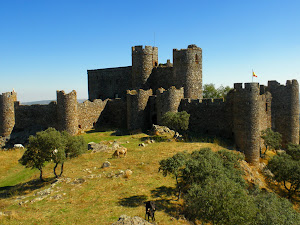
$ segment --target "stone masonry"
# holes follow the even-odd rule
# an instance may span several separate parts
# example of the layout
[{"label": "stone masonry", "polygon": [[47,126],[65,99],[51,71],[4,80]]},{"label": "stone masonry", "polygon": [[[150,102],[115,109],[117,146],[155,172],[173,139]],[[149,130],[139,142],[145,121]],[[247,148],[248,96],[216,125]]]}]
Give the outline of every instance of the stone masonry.
[{"label": "stone masonry", "polygon": [[89,100],[78,104],[76,91],[67,94],[62,91],[57,91],[57,102],[52,102],[47,105],[21,105],[17,100],[17,94],[13,91],[0,95],[0,136],[7,138],[14,132],[22,131],[34,126],[44,129],[51,127],[61,130],[65,130],[73,135],[85,130],[104,127],[125,128],[129,130],[145,130],[150,129],[152,124],[161,124],[161,118],[167,112],[187,111],[190,115],[190,121],[189,130],[194,132],[225,137],[233,140],[236,148],[244,153],[248,162],[254,164],[258,162],[263,143],[260,137],[262,129],[270,128],[282,134],[284,148],[289,143],[299,144],[299,85],[297,80],[287,80],[286,85],[282,85],[275,81],[269,81],[267,86],[256,83],[236,83],[225,99],[202,99],[202,49],[194,45],[189,45],[187,49],[173,50],[173,65],[169,60],[164,64],[158,64],[158,48],[150,46],[132,46],[132,66],[104,69],[88,70],[88,82]]}]

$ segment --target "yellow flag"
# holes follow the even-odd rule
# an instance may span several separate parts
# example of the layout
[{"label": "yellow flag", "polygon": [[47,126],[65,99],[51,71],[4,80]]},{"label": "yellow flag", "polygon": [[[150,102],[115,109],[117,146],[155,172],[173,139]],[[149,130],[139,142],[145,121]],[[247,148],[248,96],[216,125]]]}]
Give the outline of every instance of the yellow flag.
[{"label": "yellow flag", "polygon": [[253,70],[253,77],[257,77],[257,76]]}]

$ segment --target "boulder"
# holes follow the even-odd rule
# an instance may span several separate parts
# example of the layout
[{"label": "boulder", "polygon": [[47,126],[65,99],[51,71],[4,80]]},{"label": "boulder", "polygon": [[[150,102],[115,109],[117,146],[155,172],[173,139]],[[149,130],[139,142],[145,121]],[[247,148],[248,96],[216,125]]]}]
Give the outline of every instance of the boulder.
[{"label": "boulder", "polygon": [[126,215],[122,215],[120,216],[118,221],[112,224],[113,225],[150,225],[153,224],[139,217],[135,216],[136,217],[131,217]]},{"label": "boulder", "polygon": [[150,129],[150,134],[152,135],[165,136],[173,138],[175,134],[175,131],[168,128],[169,127],[156,125],[153,124],[151,131]]},{"label": "boulder", "polygon": [[109,161],[105,161],[102,165],[101,169],[102,168],[110,167],[111,165],[111,163]]},{"label": "boulder", "polygon": [[92,150],[92,153],[101,152],[108,152],[110,150],[108,146],[104,144],[100,143],[90,142],[88,144],[88,150]]}]

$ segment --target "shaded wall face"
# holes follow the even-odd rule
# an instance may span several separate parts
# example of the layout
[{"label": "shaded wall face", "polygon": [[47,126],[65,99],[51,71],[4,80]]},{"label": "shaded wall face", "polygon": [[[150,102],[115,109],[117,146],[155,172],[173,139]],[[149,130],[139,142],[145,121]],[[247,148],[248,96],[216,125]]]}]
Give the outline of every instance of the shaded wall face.
[{"label": "shaded wall face", "polygon": [[57,114],[57,107],[56,103],[51,103],[48,105],[20,105],[16,106],[15,111],[15,115],[16,121],[15,126],[15,130],[23,130],[29,127],[33,127],[37,126],[46,128],[51,127],[58,129],[57,120],[58,115]]},{"label": "shaded wall face", "polygon": [[92,129],[96,124],[99,119],[101,114],[106,106],[107,102],[107,100],[103,101],[99,99],[97,99],[92,102],[88,101],[78,104],[77,109],[78,107],[78,128],[79,130],[83,130]]},{"label": "shaded wall face", "polygon": [[231,129],[232,127],[230,117],[230,110],[228,104],[219,100],[221,102],[200,102],[196,100],[189,101],[185,99],[181,101],[179,111],[187,111],[190,115],[190,119],[189,128],[191,131],[209,135],[218,135],[223,137],[230,138],[231,136]]},{"label": "shaded wall face", "polygon": [[95,70],[88,70],[88,82],[89,100],[100,99],[104,100],[108,98],[111,99],[117,98],[121,98],[126,99],[126,90],[130,89],[132,67],[122,67],[118,68],[114,68]]},{"label": "shaded wall face", "polygon": [[0,136],[9,136],[11,133],[14,127],[15,123],[14,101],[16,99],[14,95],[11,93],[8,92],[1,95],[0,96]]},{"label": "shaded wall face", "polygon": [[282,134],[282,144],[285,148],[290,142],[295,144],[299,144],[299,89],[298,85],[290,85],[286,86],[280,85],[275,86],[269,86],[268,89],[272,95],[272,128],[273,130]]}]

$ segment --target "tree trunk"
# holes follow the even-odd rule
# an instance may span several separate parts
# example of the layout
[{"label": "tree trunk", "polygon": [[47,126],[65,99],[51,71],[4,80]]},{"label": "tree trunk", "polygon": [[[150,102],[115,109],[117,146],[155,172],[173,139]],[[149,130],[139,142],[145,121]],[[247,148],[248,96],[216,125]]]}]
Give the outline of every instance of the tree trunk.
[{"label": "tree trunk", "polygon": [[59,176],[62,176],[63,172],[63,168],[64,164],[63,162],[61,165],[61,171]]},{"label": "tree trunk", "polygon": [[58,163],[56,163],[54,168],[53,171],[56,178],[59,176],[56,174],[56,169],[58,165]]},{"label": "tree trunk", "polygon": [[40,170],[40,180],[43,181],[44,181],[43,176],[42,178],[43,173],[42,168],[38,169]]}]

